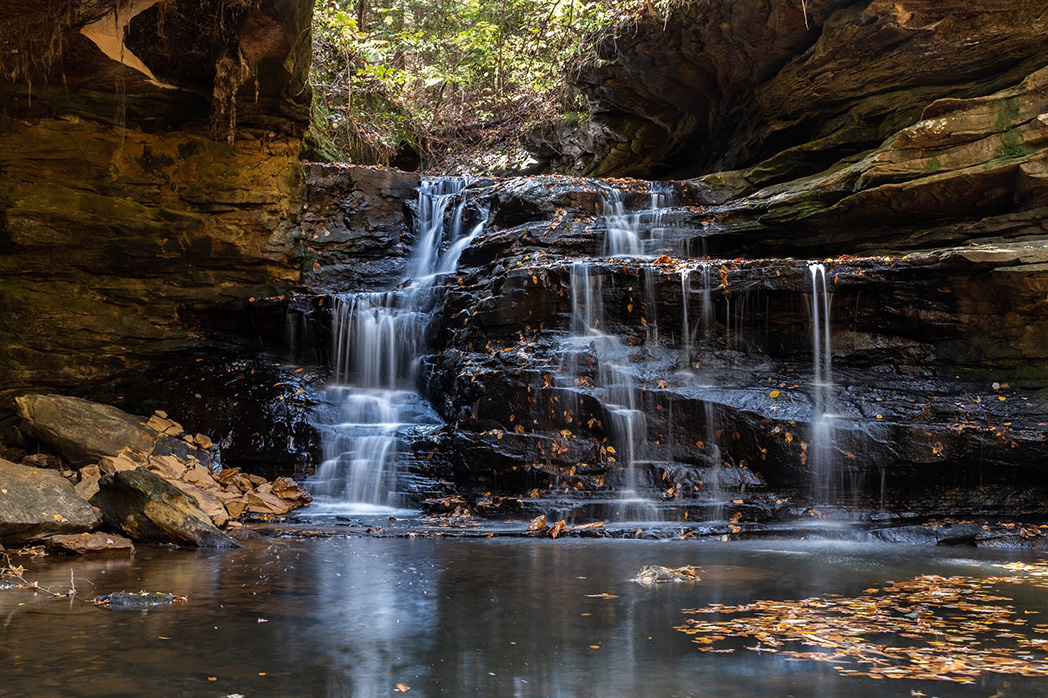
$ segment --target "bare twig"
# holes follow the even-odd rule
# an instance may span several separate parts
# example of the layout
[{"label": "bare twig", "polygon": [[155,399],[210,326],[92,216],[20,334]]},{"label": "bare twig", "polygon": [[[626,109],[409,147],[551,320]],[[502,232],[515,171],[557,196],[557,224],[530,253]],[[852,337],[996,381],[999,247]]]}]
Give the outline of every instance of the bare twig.
[{"label": "bare twig", "polygon": [[68,595],[55,592],[48,588],[42,587],[37,583],[27,580],[23,575],[24,570],[23,566],[15,567],[11,564],[10,556],[5,552],[3,555],[5,563],[0,571],[16,580],[25,588],[43,593],[55,598],[64,598]]}]

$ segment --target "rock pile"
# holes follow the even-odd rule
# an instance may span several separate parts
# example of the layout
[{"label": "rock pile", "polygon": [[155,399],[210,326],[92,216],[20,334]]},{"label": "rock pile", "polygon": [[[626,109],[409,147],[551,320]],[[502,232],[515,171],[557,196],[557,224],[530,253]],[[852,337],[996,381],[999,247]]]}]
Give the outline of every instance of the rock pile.
[{"label": "rock pile", "polygon": [[[235,526],[244,514],[283,515],[312,501],[309,492],[285,476],[271,482],[259,476],[241,472],[239,468],[222,469],[219,449],[207,435],[186,433],[182,426],[160,410],[143,420],[113,408],[77,398],[54,395],[29,395],[17,398],[22,431],[57,451],[61,455],[16,453],[17,449],[7,449],[2,455],[20,458],[23,465],[17,472],[20,477],[48,473],[52,480],[64,482],[59,472],[71,483],[71,492],[100,510],[105,525],[140,541],[185,543],[221,547],[234,543],[217,528]],[[39,524],[8,527],[23,531],[17,543],[32,538]],[[0,500],[0,533],[5,532],[4,509]],[[45,527],[41,535],[73,532]],[[82,524],[80,530],[93,527],[93,521]]]}]

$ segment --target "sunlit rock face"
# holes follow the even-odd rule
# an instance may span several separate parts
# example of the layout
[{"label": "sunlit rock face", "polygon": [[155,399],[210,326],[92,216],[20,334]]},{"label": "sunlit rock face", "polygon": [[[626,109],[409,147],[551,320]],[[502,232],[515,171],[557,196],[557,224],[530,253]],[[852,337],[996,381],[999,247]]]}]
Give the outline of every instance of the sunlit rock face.
[{"label": "sunlit rock face", "polygon": [[248,344],[250,333],[240,311],[253,298],[277,294],[298,278],[300,268],[287,234],[300,207],[303,182],[299,153],[310,99],[306,78],[310,57],[309,25],[312,4],[304,1],[170,0],[127,4],[94,0],[69,0],[63,3],[9,2],[0,12],[4,52],[0,93],[0,337],[0,386],[15,393],[39,386],[85,393],[116,381]]}]

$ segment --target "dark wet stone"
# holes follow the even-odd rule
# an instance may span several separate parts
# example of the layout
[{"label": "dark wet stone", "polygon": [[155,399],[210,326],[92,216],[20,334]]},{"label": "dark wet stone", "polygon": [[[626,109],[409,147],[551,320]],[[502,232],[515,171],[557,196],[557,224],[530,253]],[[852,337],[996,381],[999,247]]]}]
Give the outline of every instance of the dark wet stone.
[{"label": "dark wet stone", "polygon": [[109,594],[95,597],[92,603],[116,610],[140,610],[173,605],[186,602],[186,598],[172,594],[144,592],[135,593],[121,592],[114,592]]}]

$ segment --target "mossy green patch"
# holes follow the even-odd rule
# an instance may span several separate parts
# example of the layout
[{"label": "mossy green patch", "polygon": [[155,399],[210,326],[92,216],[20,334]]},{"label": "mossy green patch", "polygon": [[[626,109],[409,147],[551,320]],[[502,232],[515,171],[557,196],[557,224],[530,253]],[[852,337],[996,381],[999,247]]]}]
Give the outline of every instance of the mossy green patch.
[{"label": "mossy green patch", "polygon": [[1015,97],[1003,100],[998,108],[998,113],[994,128],[998,131],[1004,131],[1014,126],[1019,119],[1020,115],[1020,107],[1019,100]]},{"label": "mossy green patch", "polygon": [[1034,152],[1034,149],[1024,144],[1019,133],[1015,129],[1002,134],[1003,147],[1002,156],[1006,160],[1016,159],[1024,157]]}]

